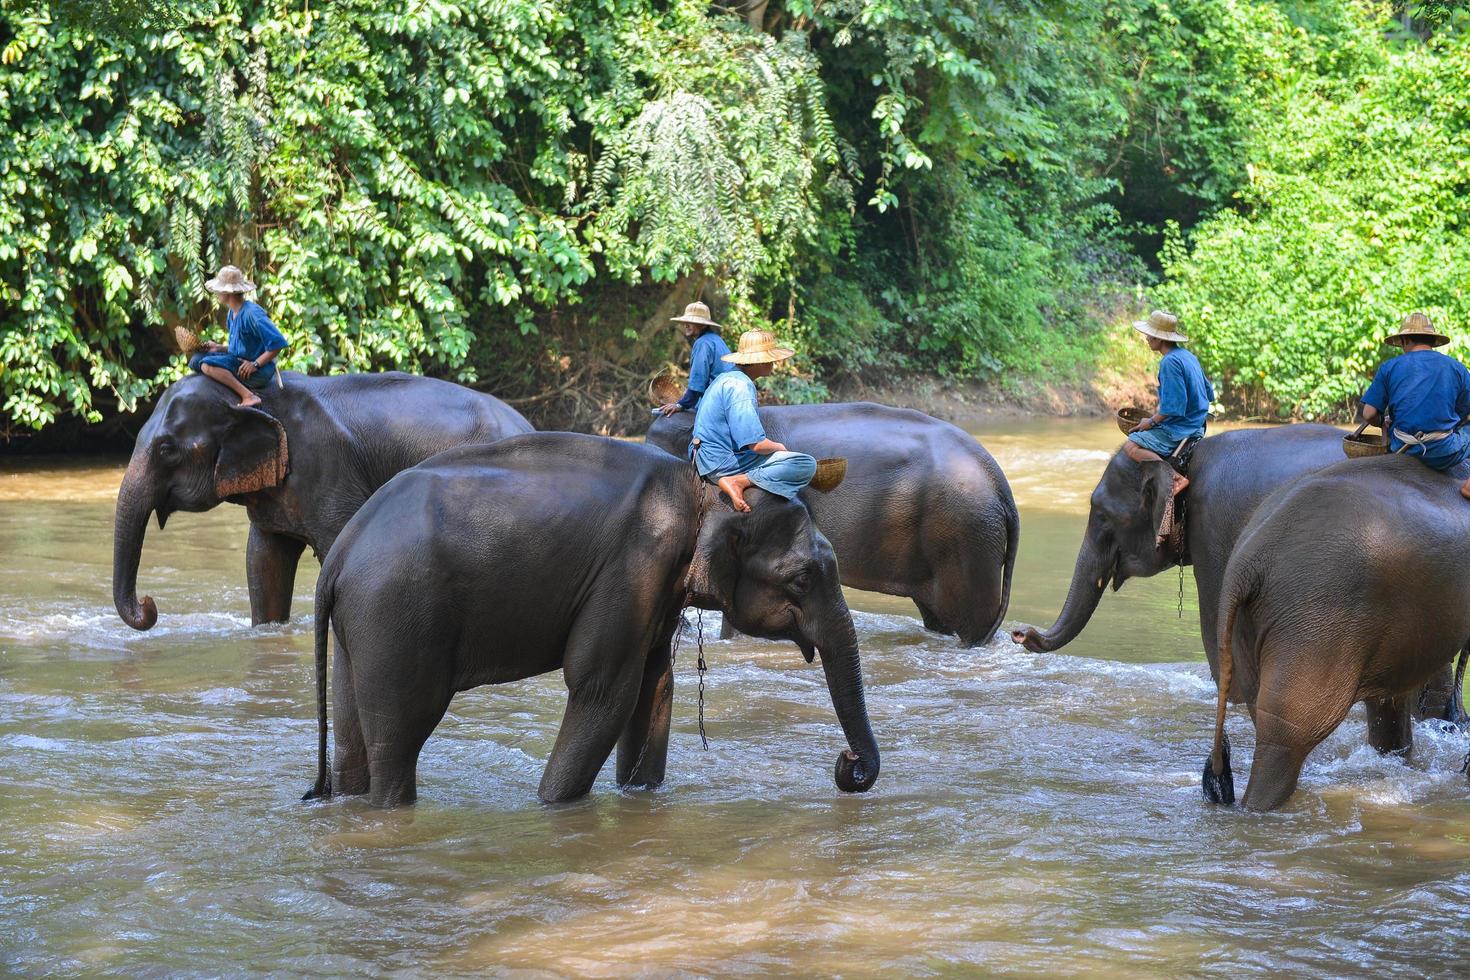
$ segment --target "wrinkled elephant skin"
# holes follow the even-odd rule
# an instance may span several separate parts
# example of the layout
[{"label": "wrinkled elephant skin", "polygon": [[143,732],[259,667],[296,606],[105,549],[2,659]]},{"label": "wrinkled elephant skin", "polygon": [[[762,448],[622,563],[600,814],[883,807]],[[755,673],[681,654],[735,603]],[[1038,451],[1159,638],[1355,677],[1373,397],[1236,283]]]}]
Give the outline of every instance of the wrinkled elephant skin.
[{"label": "wrinkled elephant skin", "polygon": [[136,579],[149,516],[156,514],[160,529],[175,511],[206,511],[226,501],[245,505],[251,524],[246,556],[253,623],[287,620],[298,559],[306,546],[325,556],[344,524],[377,488],[399,472],[444,449],[533,431],[525,419],[498,399],[446,382],[398,373],[312,377],[284,371],[284,388],[267,388],[260,409],[241,409],[225,387],[197,374],[178,381],[164,393],[139,435],[119,493],[115,521],[113,588],[116,609],[127,624],[144,631],[155,623],[158,613],[151,597],[137,598]]},{"label": "wrinkled elephant skin", "polygon": [[1224,572],[1218,612],[1221,677],[1216,749],[1205,768],[1206,796],[1216,802],[1232,803],[1233,787],[1222,725],[1226,699],[1249,704],[1256,731],[1256,747],[1243,804],[1252,810],[1276,810],[1292,795],[1306,756],[1337,727],[1356,702],[1404,702],[1470,642],[1470,567],[1465,563],[1464,542],[1470,539],[1470,505],[1459,494],[1460,475],[1437,473],[1411,458],[1389,456],[1348,461],[1302,478],[1265,501],[1244,530]]},{"label": "wrinkled elephant skin", "polygon": [[[803,504],[751,490],[752,513],[737,514],[684,463],[654,448],[590,436],[551,432],[447,451],[392,479],[351,519],[325,563],[318,583],[316,618],[320,739],[318,782],[309,796],[367,793],[377,806],[414,801],[418,754],[457,691],[524,679],[560,668],[568,690],[567,710],[538,791],[550,803],[585,795],[616,744],[619,785],[656,786],[664,779],[672,682],[671,643],[687,594],[698,607],[719,609],[748,635],[788,640],[819,657],[848,748],[837,758],[836,783],[844,791],[865,791],[879,776],[879,754],[866,711],[856,635],[841,589],[835,555]],[[326,693],[328,630],[336,637],[332,691],[335,761],[332,781],[326,773]]]},{"label": "wrinkled elephant skin", "polygon": [[[1007,609],[1019,535],[1019,520],[1011,490],[997,463],[975,438],[957,427],[915,411],[864,403],[837,403],[821,405],[764,407],[759,412],[769,438],[816,457],[844,457],[848,461],[846,478],[834,493],[805,492],[803,496],[814,520],[835,549],[845,586],[913,599],[928,629],[957,636],[967,645],[988,643],[1000,627]],[[654,421],[645,439],[682,459],[687,457],[694,412],[684,412]]]}]

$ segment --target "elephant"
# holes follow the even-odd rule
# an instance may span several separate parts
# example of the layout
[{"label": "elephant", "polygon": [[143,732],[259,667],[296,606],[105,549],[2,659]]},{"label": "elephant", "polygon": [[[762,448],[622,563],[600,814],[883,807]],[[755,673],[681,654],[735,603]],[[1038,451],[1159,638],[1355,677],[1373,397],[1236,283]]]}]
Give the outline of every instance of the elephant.
[{"label": "elephant", "polygon": [[[1181,563],[1192,565],[1199,599],[1201,635],[1212,676],[1218,677],[1217,619],[1221,582],[1236,540],[1259,505],[1275,491],[1306,474],[1341,463],[1343,431],[1327,425],[1297,424],[1270,428],[1236,430],[1205,438],[1196,446],[1189,467],[1190,485],[1183,500],[1185,530],[1182,554],[1169,543],[1156,544],[1171,478],[1168,463],[1136,463],[1120,451],[1114,455],[1092,495],[1089,519],[1063,609],[1051,629],[1043,633],[1030,626],[1015,630],[1011,638],[1033,652],[1056,651],[1074,639],[1087,624],[1109,581],[1115,592],[1131,577],[1149,577]],[[1418,717],[1440,717],[1462,725],[1467,719],[1448,669],[1437,675],[1407,709]],[[1369,701],[1369,741],[1381,752],[1402,751],[1409,723],[1401,702]]]},{"label": "elephant", "polygon": [[[913,599],[927,629],[956,636],[967,646],[989,642],[999,629],[1007,610],[1019,537],[1019,517],[1008,482],[995,460],[973,437],[959,428],[916,411],[863,402],[764,407],[759,412],[769,437],[816,457],[846,457],[846,479],[837,493],[805,496],[813,519],[835,548],[845,586]],[[686,412],[653,421],[645,440],[681,458],[687,458],[693,413]]]},{"label": "elephant", "polygon": [[315,377],[284,371],[283,387],[261,391],[262,407],[240,409],[224,386],[195,374],[170,385],[138,435],[120,490],[115,515],[113,590],[117,613],[135,630],[150,630],[158,616],[152,597],[137,598],[136,580],[149,514],[156,514],[160,530],[175,511],[206,511],[226,501],[245,505],[251,524],[246,551],[252,624],[288,620],[295,574],[301,553],[308,544],[320,559],[349,519],[392,476],[442,450],[467,443],[489,442],[534,430],[520,414],[497,398],[448,382],[395,372]]},{"label": "elephant", "polygon": [[1224,724],[1227,701],[1246,702],[1256,729],[1256,751],[1242,805],[1256,811],[1275,810],[1294,792],[1304,760],[1342,721],[1356,701],[1403,702],[1470,643],[1470,575],[1464,558],[1464,542],[1470,538],[1470,505],[1458,494],[1459,476],[1436,472],[1412,458],[1390,456],[1346,461],[1303,477],[1264,502],[1243,530],[1225,568],[1218,604],[1219,676],[1215,744],[1202,776],[1207,800],[1231,804],[1235,798]]},{"label": "elephant", "polygon": [[[746,634],[795,642],[809,663],[820,653],[829,692],[849,748],[838,757],[834,779],[843,792],[866,792],[878,777],[880,757],[866,709],[856,633],[841,590],[835,554],[802,502],[753,490],[750,514],[736,513],[689,465],[651,447],[572,433],[540,433],[446,451],[392,478],[347,524],[323,565],[316,594],[316,667],[319,733],[317,782],[306,797],[368,793],[372,805],[393,806],[415,800],[417,757],[456,692],[562,670],[568,691],[567,708],[537,795],[549,803],[586,795],[616,743],[618,785],[656,787],[665,776],[673,682],[671,643],[686,604],[723,611]],[[327,630],[336,637],[331,686],[335,748],[331,778],[327,771]]]}]

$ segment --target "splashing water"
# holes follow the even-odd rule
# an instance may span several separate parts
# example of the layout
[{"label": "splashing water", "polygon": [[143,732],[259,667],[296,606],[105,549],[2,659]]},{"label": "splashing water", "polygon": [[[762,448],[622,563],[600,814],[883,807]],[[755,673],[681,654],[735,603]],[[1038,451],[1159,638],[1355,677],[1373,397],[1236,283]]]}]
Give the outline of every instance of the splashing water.
[{"label": "splashing water", "polygon": [[[845,797],[832,787],[831,761],[843,742],[819,671],[786,644],[716,637],[719,618],[706,615],[711,751],[699,751],[692,657],[681,657],[668,784],[654,793],[619,794],[608,767],[587,801],[547,808],[534,795],[566,698],[558,675],[461,694],[423,753],[418,806],[385,813],[352,799],[300,804],[315,766],[310,600],[315,563],[304,561],[291,623],[251,630],[243,579],[244,517],[239,507],[175,517],[146,541],[139,587],[159,600],[159,626],[140,635],[119,621],[110,603],[111,502],[121,465],[53,469],[9,464],[0,482],[0,957],[0,972],[304,972],[809,973],[1349,974],[1458,966],[1470,903],[1469,788],[1457,771],[1467,740],[1422,723],[1411,759],[1384,758],[1368,749],[1360,710],[1312,756],[1288,808],[1263,817],[1204,805],[1197,782],[1210,740],[1214,693],[1200,650],[1191,581],[1182,623],[1173,614],[1177,581],[1165,575],[1105,597],[1092,624],[1064,654],[1031,654],[1003,640],[970,651],[923,631],[908,601],[853,592],[873,724],[884,753],[883,775],[871,794]],[[1023,539],[1011,619],[1046,624],[1061,604],[1092,485],[1118,439],[1110,423],[1029,423],[982,437],[1010,476],[1022,509]],[[1229,725],[1243,779],[1253,739],[1245,716],[1232,712]]]}]

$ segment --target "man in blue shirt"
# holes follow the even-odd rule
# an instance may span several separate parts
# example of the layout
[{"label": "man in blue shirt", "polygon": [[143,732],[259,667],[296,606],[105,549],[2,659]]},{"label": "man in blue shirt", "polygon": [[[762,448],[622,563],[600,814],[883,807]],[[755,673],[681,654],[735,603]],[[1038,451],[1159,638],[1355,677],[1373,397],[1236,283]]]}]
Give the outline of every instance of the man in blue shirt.
[{"label": "man in blue shirt", "polygon": [[[1127,455],[1137,462],[1160,461],[1172,455],[1183,441],[1204,435],[1210,404],[1214,401],[1215,393],[1197,358],[1179,345],[1188,343],[1188,338],[1177,331],[1178,319],[1172,313],[1155,310],[1143,321],[1135,321],[1134,327],[1146,336],[1150,350],[1163,355],[1158,372],[1159,406],[1155,414],[1136,425],[1123,446]],[[1172,493],[1176,495],[1188,485],[1189,480],[1176,471],[1173,480]]]},{"label": "man in blue shirt", "polygon": [[743,492],[753,485],[789,500],[810,483],[816,471],[816,460],[809,455],[788,451],[785,446],[768,438],[758,414],[755,380],[772,374],[774,365],[794,355],[791,349],[778,346],[773,335],[761,329],[743,333],[736,353],[724,355],[723,360],[740,368],[717,375],[699,402],[692,434],[690,451],[700,477],[724,490],[737,511],[750,512]]},{"label": "man in blue shirt", "polygon": [[736,366],[721,359],[731,352],[718,332],[720,325],[711,319],[709,309],[704,303],[696,302],[688,305],[682,316],[672,318],[673,322],[680,322],[685,338],[691,345],[689,380],[686,390],[680,400],[661,406],[659,410],[666,417],[678,412],[694,408],[715,378],[722,373],[734,370]]},{"label": "man in blue shirt", "polygon": [[258,406],[262,400],[254,390],[264,389],[276,375],[274,360],[278,352],[287,346],[287,341],[259,305],[244,298],[244,293],[255,291],[256,285],[246,280],[239,268],[228,264],[204,286],[218,296],[227,308],[228,345],[204,342],[204,353],[193,355],[189,366],[224,385],[240,397],[240,407]]},{"label": "man in blue shirt", "polygon": [[[1404,351],[1381,366],[1362,399],[1364,417],[1368,422],[1381,424],[1386,415],[1390,429],[1390,450],[1414,456],[1437,471],[1449,470],[1470,456],[1470,436],[1460,424],[1470,413],[1470,372],[1457,360],[1433,350],[1448,343],[1451,338],[1435,330],[1428,316],[1415,312],[1403,320],[1399,331],[1384,341]],[[1470,498],[1470,478],[1460,488],[1461,495]]]}]

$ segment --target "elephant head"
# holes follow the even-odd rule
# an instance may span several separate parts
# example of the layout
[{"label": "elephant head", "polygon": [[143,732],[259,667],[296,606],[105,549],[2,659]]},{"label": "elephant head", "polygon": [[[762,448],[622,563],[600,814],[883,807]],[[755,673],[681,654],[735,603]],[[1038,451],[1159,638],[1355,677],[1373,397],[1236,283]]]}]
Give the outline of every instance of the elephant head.
[{"label": "elephant head", "polygon": [[1136,463],[1120,451],[1114,456],[1091,497],[1090,514],[1063,609],[1050,630],[1042,633],[1031,627],[1012,633],[1013,639],[1035,653],[1056,650],[1073,640],[1087,624],[1109,582],[1115,592],[1130,578],[1153,576],[1177,563],[1179,557],[1167,544],[1156,543],[1171,493],[1172,469],[1166,462]]},{"label": "elephant head", "polygon": [[844,792],[864,792],[875,783],[880,766],[879,750],[867,715],[856,632],[841,588],[836,558],[830,543],[815,526],[804,504],[752,488],[745,493],[753,508],[749,514],[736,513],[711,489],[705,490],[707,509],[692,561],[689,586],[694,604],[702,608],[718,608],[743,634],[795,642],[809,664],[820,654],[831,699],[850,748],[838,757],[835,780]]},{"label": "elephant head", "polygon": [[136,630],[148,630],[157,620],[157,609],[151,597],[136,598],[136,578],[149,514],[156,514],[160,530],[174,511],[206,511],[227,500],[279,485],[285,478],[289,463],[285,431],[274,417],[257,409],[240,409],[225,388],[203,377],[190,377],[170,386],[139,435],[119,493],[115,517],[113,588],[115,605],[122,619]]}]

